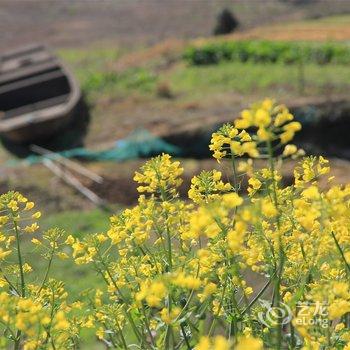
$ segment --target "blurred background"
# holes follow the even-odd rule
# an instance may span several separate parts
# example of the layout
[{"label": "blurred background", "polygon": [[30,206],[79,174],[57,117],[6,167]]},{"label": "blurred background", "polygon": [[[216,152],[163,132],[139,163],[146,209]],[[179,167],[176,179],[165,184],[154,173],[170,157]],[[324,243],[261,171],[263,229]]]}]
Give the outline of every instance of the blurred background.
[{"label": "blurred background", "polygon": [[[211,134],[217,126],[238,116],[240,111],[256,100],[269,97],[286,104],[303,124],[303,130],[295,141],[310,154],[323,154],[332,159],[333,171],[339,182],[349,181],[350,140],[348,134],[350,127],[350,1],[344,0],[112,0],[37,1],[0,0],[0,108],[1,162],[0,185],[1,193],[11,189],[20,191],[35,201],[43,212],[42,228],[57,224],[76,236],[107,229],[109,214],[137,201],[136,187],[132,180],[133,174],[147,157],[166,151],[181,159],[185,168],[185,181],[182,192],[185,197],[190,178],[201,170],[218,166],[210,157],[208,146]],[[85,277],[72,289],[91,284],[94,277],[72,271],[72,278]],[[286,178],[291,178],[287,165]]]}]

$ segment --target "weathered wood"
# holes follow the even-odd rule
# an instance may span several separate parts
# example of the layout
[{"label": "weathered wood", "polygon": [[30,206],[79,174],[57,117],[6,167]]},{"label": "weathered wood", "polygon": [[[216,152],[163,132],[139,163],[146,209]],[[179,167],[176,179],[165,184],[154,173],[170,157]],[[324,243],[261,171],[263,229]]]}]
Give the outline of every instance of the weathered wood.
[{"label": "weathered wood", "polygon": [[0,122],[0,135],[13,142],[22,143],[36,142],[41,139],[46,139],[65,128],[74,116],[81,97],[80,89],[74,77],[67,67],[48,49],[42,45],[37,45],[22,49],[0,56],[0,111],[4,112]]},{"label": "weathered wood", "polygon": [[[29,77],[41,72],[48,72],[53,70],[57,68],[58,63],[56,60],[52,60],[52,61],[40,63],[33,66],[25,67],[21,69],[21,76],[25,77]],[[7,82],[14,81],[18,79],[18,72],[15,70],[11,70],[7,71],[3,70],[2,73],[0,70],[0,85],[2,85]]]},{"label": "weathered wood", "polygon": [[60,163],[82,175],[92,180],[97,183],[103,183],[103,177],[93,172],[85,167],[84,167],[78,163],[66,158],[59,154],[46,149],[43,147],[36,145],[31,145],[30,148],[35,152],[39,154],[47,157],[48,159],[56,161]]},{"label": "weathered wood", "polygon": [[66,183],[74,188],[84,196],[96,205],[102,207],[106,206],[104,200],[82,184],[79,180],[66,170],[56,165],[52,160],[46,158],[43,160],[43,164],[57,176],[63,180]]}]

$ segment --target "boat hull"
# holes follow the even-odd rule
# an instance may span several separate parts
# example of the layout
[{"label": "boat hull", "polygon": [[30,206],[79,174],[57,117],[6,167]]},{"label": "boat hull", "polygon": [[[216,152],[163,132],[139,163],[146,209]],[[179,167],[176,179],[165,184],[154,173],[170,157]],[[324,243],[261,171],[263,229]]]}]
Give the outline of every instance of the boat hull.
[{"label": "boat hull", "polygon": [[45,141],[67,129],[73,120],[78,115],[76,115],[78,108],[73,108],[72,110],[66,113],[55,118],[50,119],[38,122],[34,122],[19,126],[15,128],[8,130],[0,132],[0,137],[2,137],[9,141],[20,144],[29,144],[41,141]]},{"label": "boat hull", "polygon": [[22,144],[27,144],[49,139],[69,126],[70,122],[77,116],[78,105],[81,99],[80,89],[74,77],[67,67],[59,61],[57,57],[44,46],[34,46],[0,56],[0,110],[4,112],[0,118],[0,136],[11,142]]}]

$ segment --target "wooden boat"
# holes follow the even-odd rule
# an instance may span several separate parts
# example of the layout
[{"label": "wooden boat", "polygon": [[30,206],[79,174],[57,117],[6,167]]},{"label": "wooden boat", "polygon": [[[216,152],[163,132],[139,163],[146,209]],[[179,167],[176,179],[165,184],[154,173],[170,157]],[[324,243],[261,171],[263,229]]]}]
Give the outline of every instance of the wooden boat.
[{"label": "wooden boat", "polygon": [[49,138],[58,133],[66,127],[74,116],[81,97],[79,86],[71,73],[49,49],[42,45],[33,45],[0,55],[0,135],[7,140],[17,143],[30,143]]}]

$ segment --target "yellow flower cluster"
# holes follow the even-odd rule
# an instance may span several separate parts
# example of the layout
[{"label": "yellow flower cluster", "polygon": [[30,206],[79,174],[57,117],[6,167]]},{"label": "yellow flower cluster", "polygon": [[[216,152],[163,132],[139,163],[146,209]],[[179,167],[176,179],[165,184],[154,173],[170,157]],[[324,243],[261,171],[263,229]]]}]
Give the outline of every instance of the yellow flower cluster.
[{"label": "yellow flower cluster", "polygon": [[189,198],[194,202],[198,204],[200,203],[207,202],[220,198],[220,194],[223,192],[227,192],[232,190],[232,185],[229,183],[224,183],[222,180],[222,172],[215,170],[210,171],[204,171],[198,176],[194,176],[191,181],[191,187],[188,193]]},{"label": "yellow flower cluster", "polygon": [[156,193],[166,197],[167,194],[172,195],[174,192],[173,188],[179,186],[182,182],[181,178],[178,177],[183,173],[183,168],[180,167],[179,161],[171,162],[171,156],[164,154],[154,158],[148,162],[141,168],[141,172],[136,172],[134,179],[137,183],[142,184],[142,185],[138,187],[138,191],[141,192]]},{"label": "yellow flower cluster", "polygon": [[84,318],[74,317],[74,304],[70,305],[67,300],[68,296],[62,283],[57,281],[50,277],[50,269],[55,258],[68,258],[67,254],[62,251],[64,244],[63,239],[65,234],[62,230],[54,228],[32,238],[31,241],[38,255],[39,251],[43,260],[43,271],[34,278],[40,284],[33,284],[27,275],[34,272],[32,267],[24,260],[29,251],[23,252],[23,240],[28,241],[28,234],[34,234],[39,228],[37,221],[41,215],[39,211],[34,211],[34,203],[29,201],[22,195],[16,192],[10,192],[0,197],[1,224],[0,243],[0,255],[1,259],[0,272],[0,326],[2,334],[0,341],[0,349],[6,349],[10,348],[27,350],[46,349],[68,349],[74,347],[78,338],[79,331],[84,322]]},{"label": "yellow flower cluster", "polygon": [[[135,176],[136,181],[143,184],[138,191],[151,193],[150,197],[140,196],[138,205],[111,218],[111,227],[107,233],[88,236],[82,241],[70,238],[67,242],[71,245],[76,263],[92,264],[106,283],[107,296],[102,304],[106,309],[117,301],[124,319],[114,326],[115,337],[103,332],[103,318],[94,316],[97,336],[122,348],[131,341],[122,337],[131,331],[139,346],[157,349],[215,349],[312,348],[346,348],[350,338],[348,316],[350,312],[350,302],[348,286],[350,254],[350,186],[332,186],[322,191],[319,181],[330,172],[328,161],[321,157],[305,157],[294,169],[294,184],[283,187],[280,167],[285,159],[304,155],[294,144],[286,144],[301,127],[286,108],[266,99],[244,111],[234,125],[225,125],[213,135],[211,147],[217,160],[230,155],[234,183],[224,182],[222,173],[216,170],[205,171],[192,179],[188,195],[191,203],[179,199],[178,188],[182,171],[179,164],[164,155],[151,160]],[[267,166],[256,170],[252,160],[236,165],[236,157],[243,156],[267,158]],[[250,285],[244,277],[252,274],[265,281],[263,286]],[[286,325],[275,310],[290,310]],[[257,302],[271,289],[271,302]],[[307,317],[300,312],[299,305],[309,303]],[[313,306],[321,303],[326,305],[324,315]],[[242,192],[244,176],[247,176],[247,196]],[[224,331],[228,338],[212,335]]]},{"label": "yellow flower cluster", "polygon": [[226,156],[242,156],[245,154],[253,158],[259,157],[259,153],[257,149],[257,143],[253,141],[250,135],[244,130],[240,131],[231,124],[226,124],[217,131],[217,132],[212,135],[211,143],[209,147],[212,152],[213,150],[213,157],[219,161],[222,158]]},{"label": "yellow flower cluster", "polygon": [[[284,105],[277,105],[272,99],[266,99],[260,103],[255,103],[251,108],[242,111],[240,117],[235,120],[233,124],[226,124],[213,134],[209,148],[213,153],[213,157],[219,161],[226,156],[234,157],[246,155],[252,158],[263,157],[267,153],[271,153],[273,147],[277,148],[280,145],[286,144],[294,138],[295,133],[301,129],[301,125],[298,121],[293,121],[294,117]],[[287,157],[297,153],[302,154],[303,151],[298,151],[295,145],[286,145],[282,155]]]},{"label": "yellow flower cluster", "polygon": [[[232,173],[225,176],[217,170],[203,172],[192,179],[188,200],[180,199],[178,189],[181,183],[182,167],[167,155],[159,156],[147,162],[135,176],[141,194],[137,205],[126,209],[111,218],[109,231],[79,238],[72,236],[64,237],[62,230],[54,229],[32,238],[33,245],[42,251],[42,257],[48,261],[48,269],[39,285],[27,283],[27,273],[34,273],[21,254],[21,237],[39,228],[36,222],[40,215],[24,197],[12,192],[0,198],[1,224],[0,245],[1,272],[0,287],[0,322],[4,335],[0,348],[7,348],[12,342],[15,349],[76,349],[81,327],[93,328],[98,339],[110,348],[222,350],[303,349],[350,349],[350,185],[333,185],[328,161],[322,157],[304,157],[295,166],[293,184],[283,184],[282,167],[285,159],[295,159],[303,153],[289,142],[301,127],[285,107],[265,99],[243,112],[233,125],[226,125],[213,135],[211,147],[216,159],[231,156]],[[82,294],[83,299],[70,304],[63,285],[49,276],[50,267],[54,258],[68,258],[64,245],[68,245],[75,264],[88,266],[99,274],[104,285]],[[268,162],[258,169],[252,159],[236,164],[236,157],[247,155],[251,158],[262,157]]]}]

